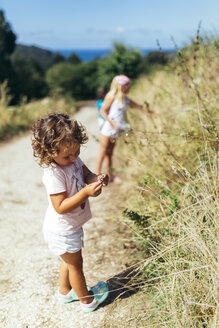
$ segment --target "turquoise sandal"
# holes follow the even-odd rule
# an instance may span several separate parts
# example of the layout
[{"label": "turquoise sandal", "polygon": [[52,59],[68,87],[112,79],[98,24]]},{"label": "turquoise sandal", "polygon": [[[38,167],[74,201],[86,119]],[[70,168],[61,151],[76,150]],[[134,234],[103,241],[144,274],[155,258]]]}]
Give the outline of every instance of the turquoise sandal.
[{"label": "turquoise sandal", "polygon": [[87,304],[80,302],[82,310],[85,312],[91,312],[95,310],[107,297],[109,293],[108,287],[106,283],[101,281],[102,282],[98,282],[98,283],[95,287],[91,288],[92,293],[93,291],[94,297],[94,298],[92,302],[88,304]]},{"label": "turquoise sandal", "polygon": [[[78,297],[73,289],[71,289],[69,293],[65,295],[61,294],[58,290],[58,294],[57,296],[59,301],[60,301],[65,304],[73,301],[77,301],[79,300]],[[87,286],[88,291],[92,290],[91,289],[91,287]]]}]

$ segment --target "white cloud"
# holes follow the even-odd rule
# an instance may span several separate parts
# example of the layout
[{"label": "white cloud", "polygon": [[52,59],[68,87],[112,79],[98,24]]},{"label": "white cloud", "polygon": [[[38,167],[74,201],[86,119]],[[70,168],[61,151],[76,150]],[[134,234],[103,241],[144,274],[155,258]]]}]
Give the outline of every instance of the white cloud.
[{"label": "white cloud", "polygon": [[112,32],[119,33],[123,33],[127,30],[123,27],[118,27]]}]

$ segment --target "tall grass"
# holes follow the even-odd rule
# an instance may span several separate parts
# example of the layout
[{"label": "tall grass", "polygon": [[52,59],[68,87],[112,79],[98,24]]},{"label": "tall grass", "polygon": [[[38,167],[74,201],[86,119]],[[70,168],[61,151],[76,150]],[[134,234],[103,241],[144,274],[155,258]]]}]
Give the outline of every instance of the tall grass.
[{"label": "tall grass", "polygon": [[129,117],[132,129],[128,135],[124,136],[119,145],[125,182],[122,187],[122,191],[125,196],[126,208],[123,213],[123,221],[135,231],[134,237],[143,255],[139,267],[142,273],[141,279],[145,282],[143,289],[153,299],[154,307],[150,313],[142,316],[145,327],[215,327],[219,327],[218,280],[219,275],[218,218],[218,121],[219,51],[213,41],[200,43],[198,33],[195,43],[183,51],[178,53],[178,57],[165,71],[159,72],[149,79],[144,77],[139,80],[132,92],[133,98],[145,103],[154,112],[151,114],[135,110],[131,111]]},{"label": "tall grass", "polygon": [[21,101],[19,105],[15,106],[9,106],[10,100],[10,95],[8,94],[7,83],[5,82],[0,85],[0,141],[5,140],[13,136],[18,134],[19,132],[28,130],[31,125],[35,120],[52,112],[57,111],[62,112],[66,112],[70,114],[76,112],[76,105],[73,100],[69,100],[55,96],[41,100],[37,101],[33,101],[29,103],[26,102],[25,98]]}]

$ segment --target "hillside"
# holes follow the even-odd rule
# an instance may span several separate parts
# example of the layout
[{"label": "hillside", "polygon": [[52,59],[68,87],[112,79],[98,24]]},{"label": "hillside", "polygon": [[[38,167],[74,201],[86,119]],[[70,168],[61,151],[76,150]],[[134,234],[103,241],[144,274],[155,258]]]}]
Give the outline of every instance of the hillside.
[{"label": "hillside", "polygon": [[28,46],[20,44],[17,44],[14,52],[12,56],[12,57],[18,54],[26,59],[28,59],[31,57],[35,57],[38,62],[40,65],[40,66],[44,68],[52,59],[53,55],[54,55],[52,51],[40,48],[36,46]]}]

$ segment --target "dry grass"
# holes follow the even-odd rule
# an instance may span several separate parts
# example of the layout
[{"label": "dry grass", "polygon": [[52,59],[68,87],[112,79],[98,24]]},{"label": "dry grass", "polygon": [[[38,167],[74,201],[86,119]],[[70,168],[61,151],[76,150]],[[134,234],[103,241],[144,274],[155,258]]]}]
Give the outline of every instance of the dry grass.
[{"label": "dry grass", "polygon": [[51,98],[46,98],[42,100],[37,101],[33,101],[27,104],[25,100],[16,106],[8,106],[10,101],[10,97],[7,92],[7,84],[3,83],[0,87],[0,140],[4,140],[9,138],[12,136],[17,134],[22,131],[28,130],[32,123],[37,119],[50,113],[55,111],[64,112],[71,114],[76,111],[76,105],[73,100],[69,101],[63,98],[59,98],[55,97]]},{"label": "dry grass", "polygon": [[128,116],[133,130],[121,140],[119,151],[122,162],[121,170],[126,181],[122,187],[122,193],[126,195],[126,209],[122,220],[136,232],[134,237],[139,248],[143,253],[143,259],[139,267],[142,271],[142,279],[145,280],[144,291],[151,296],[155,310],[141,317],[145,327],[217,327],[219,323],[218,319],[218,279],[219,275],[218,256],[218,132],[218,112],[219,60],[218,51],[213,44],[197,45],[180,56],[177,61],[165,71],[156,73],[150,80],[142,76],[133,89],[131,96],[140,102],[146,101],[154,114],[132,110]]}]

